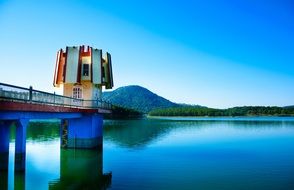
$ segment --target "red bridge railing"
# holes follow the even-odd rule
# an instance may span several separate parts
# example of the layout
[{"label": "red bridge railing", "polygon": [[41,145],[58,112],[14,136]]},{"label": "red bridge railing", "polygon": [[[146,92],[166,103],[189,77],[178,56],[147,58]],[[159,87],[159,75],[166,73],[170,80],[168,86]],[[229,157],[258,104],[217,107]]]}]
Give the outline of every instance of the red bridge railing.
[{"label": "red bridge railing", "polygon": [[32,87],[28,88],[21,87],[3,83],[0,83],[0,101],[13,101],[29,103],[43,104],[60,106],[87,109],[96,109],[100,108],[105,109],[112,109],[112,104],[108,102],[104,101],[100,99],[94,100],[90,100],[78,99],[70,97],[59,95],[54,93],[50,93],[33,89]]}]

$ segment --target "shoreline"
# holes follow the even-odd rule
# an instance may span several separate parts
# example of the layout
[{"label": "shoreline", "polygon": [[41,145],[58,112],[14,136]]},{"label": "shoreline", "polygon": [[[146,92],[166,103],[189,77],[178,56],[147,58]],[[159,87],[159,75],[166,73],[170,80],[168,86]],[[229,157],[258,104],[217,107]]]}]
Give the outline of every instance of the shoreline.
[{"label": "shoreline", "polygon": [[193,117],[198,118],[225,118],[223,117],[232,118],[242,118],[259,117],[282,117],[280,118],[287,117],[293,117],[294,119],[294,115],[255,115],[239,116],[151,116],[147,115],[146,117],[149,118],[166,117],[175,117],[173,118],[181,117],[185,118],[185,117],[189,118]]},{"label": "shoreline", "polygon": [[290,121],[294,121],[294,116],[148,116],[145,118],[149,119],[162,120],[181,121],[279,121],[283,120]]}]

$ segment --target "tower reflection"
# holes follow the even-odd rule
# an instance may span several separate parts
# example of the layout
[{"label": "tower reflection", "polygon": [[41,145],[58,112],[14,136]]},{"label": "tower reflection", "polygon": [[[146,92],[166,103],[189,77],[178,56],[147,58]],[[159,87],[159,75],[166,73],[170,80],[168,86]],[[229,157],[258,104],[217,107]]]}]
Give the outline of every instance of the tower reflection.
[{"label": "tower reflection", "polygon": [[68,149],[67,149],[61,149],[60,158],[60,178],[55,181],[49,183],[49,190],[64,189],[106,189],[110,186],[112,177],[112,173],[103,174],[103,154],[102,150],[97,151],[97,150]]}]

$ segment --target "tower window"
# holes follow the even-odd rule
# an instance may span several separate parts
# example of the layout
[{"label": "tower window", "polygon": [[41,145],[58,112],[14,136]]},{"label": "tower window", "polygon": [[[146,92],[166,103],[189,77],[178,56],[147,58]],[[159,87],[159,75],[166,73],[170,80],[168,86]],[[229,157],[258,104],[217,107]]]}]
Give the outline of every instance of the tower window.
[{"label": "tower window", "polygon": [[105,75],[105,70],[103,66],[102,68],[102,76],[104,79]]},{"label": "tower window", "polygon": [[82,88],[80,87],[73,87],[73,98],[80,99],[82,99]]},{"label": "tower window", "polygon": [[89,76],[89,64],[83,64],[83,76]]}]

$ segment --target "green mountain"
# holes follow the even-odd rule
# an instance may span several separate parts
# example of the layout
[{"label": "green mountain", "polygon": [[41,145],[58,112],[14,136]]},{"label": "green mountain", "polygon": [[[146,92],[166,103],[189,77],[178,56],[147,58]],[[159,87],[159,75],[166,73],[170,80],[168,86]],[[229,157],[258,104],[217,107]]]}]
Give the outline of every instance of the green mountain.
[{"label": "green mountain", "polygon": [[115,105],[133,109],[144,113],[147,113],[151,111],[156,109],[163,108],[177,107],[179,105],[177,104],[172,102],[152,92],[147,89],[140,86],[134,85],[129,85],[131,86],[127,86],[121,87],[113,91],[103,93],[103,100],[107,101]]}]

